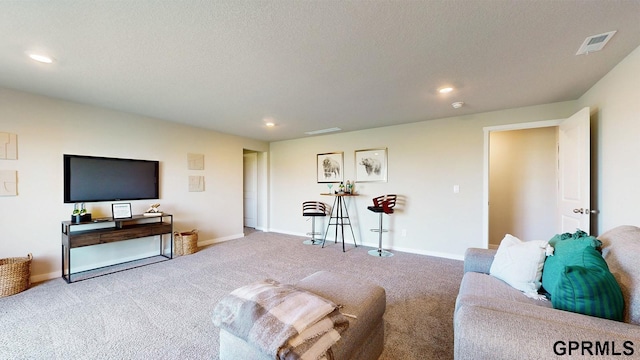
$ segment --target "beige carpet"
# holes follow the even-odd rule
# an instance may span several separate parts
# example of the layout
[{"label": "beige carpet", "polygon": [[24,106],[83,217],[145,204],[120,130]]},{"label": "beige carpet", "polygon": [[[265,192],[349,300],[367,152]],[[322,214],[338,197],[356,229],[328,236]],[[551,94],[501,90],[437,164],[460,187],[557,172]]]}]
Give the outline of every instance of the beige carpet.
[{"label": "beige carpet", "polygon": [[57,279],[38,284],[23,293],[0,299],[0,359],[218,359],[218,329],[211,323],[211,313],[218,300],[232,290],[253,281],[270,278],[285,282],[294,282],[319,270],[326,270],[353,275],[380,284],[387,291],[387,309],[385,315],[385,349],[380,359],[453,359],[453,335],[452,320],[455,298],[462,275],[463,262],[398,252],[391,258],[375,258],[366,253],[371,248],[347,246],[347,252],[343,254],[341,244],[328,243],[327,247],[303,245],[301,237],[270,233],[254,232],[243,238],[209,246],[194,254],[155,264],[71,284]]}]

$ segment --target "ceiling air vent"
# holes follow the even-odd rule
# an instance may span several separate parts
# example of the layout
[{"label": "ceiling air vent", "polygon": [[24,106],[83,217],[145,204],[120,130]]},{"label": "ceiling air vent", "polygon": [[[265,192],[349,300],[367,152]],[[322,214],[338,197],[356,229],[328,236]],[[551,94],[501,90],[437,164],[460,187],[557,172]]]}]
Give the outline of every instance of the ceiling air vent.
[{"label": "ceiling air vent", "polygon": [[617,31],[612,31],[605,33],[592,36],[585,39],[585,40],[575,55],[580,55],[598,51],[602,50],[603,48],[616,32]]},{"label": "ceiling air vent", "polygon": [[334,127],[330,128],[324,129],[305,132],[305,134],[310,135],[314,135],[332,132],[341,131],[342,129],[337,127]]}]

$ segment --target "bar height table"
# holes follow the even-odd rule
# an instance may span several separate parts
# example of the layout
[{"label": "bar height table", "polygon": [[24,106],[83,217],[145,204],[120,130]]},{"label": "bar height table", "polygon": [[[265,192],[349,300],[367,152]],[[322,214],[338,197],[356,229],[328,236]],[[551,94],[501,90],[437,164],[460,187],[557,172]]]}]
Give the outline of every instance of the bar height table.
[{"label": "bar height table", "polygon": [[337,242],[338,236],[338,227],[340,227],[342,238],[342,242],[343,252],[345,252],[344,235],[344,226],[349,226],[351,231],[355,247],[357,247],[355,237],[344,198],[347,197],[357,196],[357,194],[337,193],[321,193],[320,195],[335,197],[329,221],[323,238],[322,247],[323,249],[324,247],[327,235],[329,229],[332,225],[336,227],[335,236],[335,242]]}]

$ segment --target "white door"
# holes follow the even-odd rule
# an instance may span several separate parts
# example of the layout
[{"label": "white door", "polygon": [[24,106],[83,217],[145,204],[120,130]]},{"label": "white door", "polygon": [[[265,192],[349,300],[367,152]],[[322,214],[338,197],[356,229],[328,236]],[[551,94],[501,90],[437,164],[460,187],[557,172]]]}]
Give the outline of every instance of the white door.
[{"label": "white door", "polygon": [[258,184],[257,177],[258,172],[257,165],[257,153],[248,153],[243,155],[244,173],[244,226],[247,227],[256,228],[257,224],[257,193],[258,189],[257,184]]},{"label": "white door", "polygon": [[579,229],[589,233],[590,229],[590,113],[588,106],[562,122],[559,126],[559,190],[558,201],[560,233],[570,232],[572,233]]}]

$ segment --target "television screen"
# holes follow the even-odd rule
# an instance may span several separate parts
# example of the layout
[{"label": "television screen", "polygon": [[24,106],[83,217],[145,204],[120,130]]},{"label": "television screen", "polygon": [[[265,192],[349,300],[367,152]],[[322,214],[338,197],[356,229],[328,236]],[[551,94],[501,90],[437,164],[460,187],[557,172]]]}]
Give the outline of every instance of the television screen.
[{"label": "television screen", "polygon": [[153,199],[159,199],[159,161],[84,156],[64,154],[64,203],[111,201]]}]

